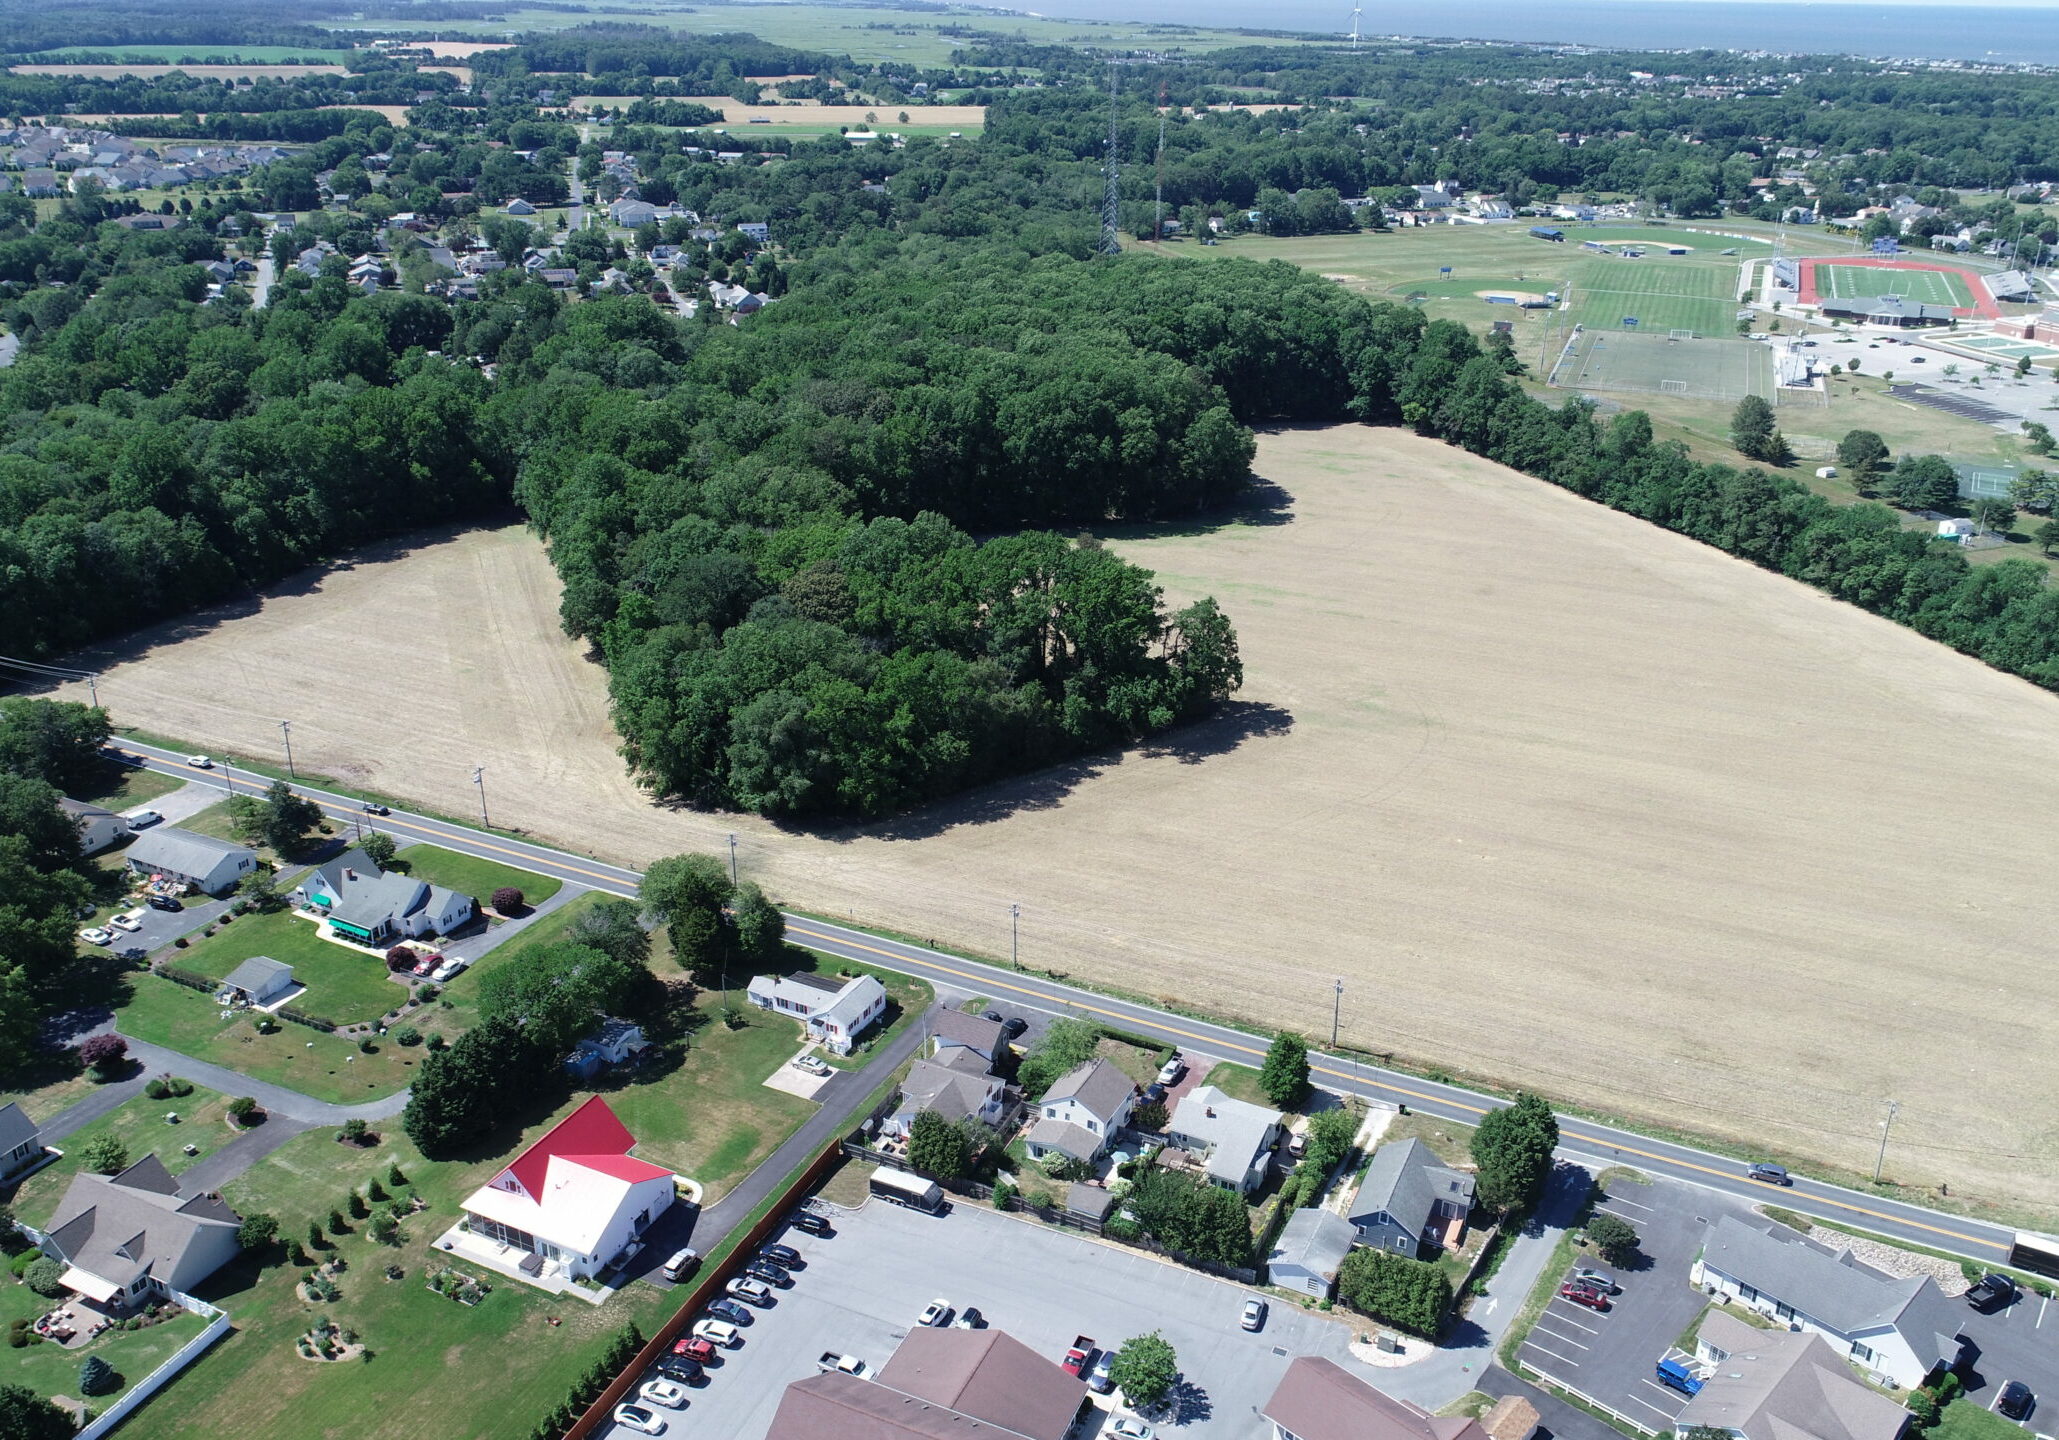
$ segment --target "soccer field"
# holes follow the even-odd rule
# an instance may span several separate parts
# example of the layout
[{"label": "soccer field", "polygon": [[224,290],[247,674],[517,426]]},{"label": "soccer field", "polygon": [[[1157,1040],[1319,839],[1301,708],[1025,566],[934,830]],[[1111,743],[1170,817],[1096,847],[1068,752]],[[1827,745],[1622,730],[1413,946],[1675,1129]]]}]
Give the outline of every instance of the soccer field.
[{"label": "soccer field", "polygon": [[1620,330],[1628,317],[1638,320],[1637,329],[1646,333],[1688,329],[1708,338],[1735,332],[1737,261],[1727,259],[1718,265],[1694,258],[1648,254],[1640,259],[1594,257],[1579,264],[1573,279],[1573,320],[1591,329]]},{"label": "soccer field", "polygon": [[1928,269],[1831,264],[1818,261],[1814,268],[1818,295],[1826,300],[1865,299],[1894,294],[1916,303],[1971,308],[1975,301],[1964,279],[1956,272]]}]

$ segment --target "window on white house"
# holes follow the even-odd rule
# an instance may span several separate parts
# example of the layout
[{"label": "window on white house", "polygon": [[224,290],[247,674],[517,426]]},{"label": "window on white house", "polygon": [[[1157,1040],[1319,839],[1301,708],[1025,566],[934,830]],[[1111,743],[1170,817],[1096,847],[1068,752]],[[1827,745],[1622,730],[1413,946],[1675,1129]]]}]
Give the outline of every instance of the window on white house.
[{"label": "window on white house", "polygon": [[1864,1344],[1854,1342],[1851,1349],[1852,1357],[1861,1363],[1869,1365],[1875,1363],[1877,1357],[1875,1352]]}]

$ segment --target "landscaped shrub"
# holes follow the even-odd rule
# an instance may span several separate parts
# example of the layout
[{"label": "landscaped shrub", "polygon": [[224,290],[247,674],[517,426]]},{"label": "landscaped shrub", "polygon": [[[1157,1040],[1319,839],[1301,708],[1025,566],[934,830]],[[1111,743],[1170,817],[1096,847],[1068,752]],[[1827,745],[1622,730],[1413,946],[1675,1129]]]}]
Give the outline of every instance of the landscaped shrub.
[{"label": "landscaped shrub", "polygon": [[167,1098],[168,1090],[164,1082],[160,1079],[152,1079],[146,1085],[144,1091],[146,1097],[155,1100],[161,1100]]},{"label": "landscaped shrub", "polygon": [[125,1066],[127,1059],[127,1041],[112,1032],[89,1036],[78,1048],[78,1056],[81,1063],[94,1072],[95,1078],[105,1080],[116,1074]]},{"label": "landscaped shrub", "polygon": [[992,1188],[991,1201],[997,1210],[1007,1210],[1017,1194],[1017,1188],[1013,1182],[1004,1177],[998,1180]]},{"label": "landscaped shrub", "polygon": [[410,970],[417,962],[419,958],[409,946],[396,945],[386,952],[385,959],[389,969],[396,972]]},{"label": "landscaped shrub", "polygon": [[350,1215],[354,1218],[363,1219],[369,1216],[370,1212],[369,1207],[361,1194],[354,1190],[350,1194],[347,1202]]},{"label": "landscaped shrub", "polygon": [[87,1170],[104,1175],[114,1175],[127,1168],[129,1159],[125,1145],[113,1135],[102,1135],[93,1139],[80,1148],[79,1156],[81,1163]]},{"label": "landscaped shrub", "polygon": [[365,1142],[368,1132],[368,1124],[363,1118],[354,1117],[343,1122],[336,1138],[341,1142],[362,1146]]},{"label": "landscaped shrub", "polygon": [[39,1256],[37,1260],[29,1266],[22,1276],[24,1282],[30,1289],[47,1298],[57,1298],[67,1292],[62,1280],[66,1268],[63,1263],[47,1256]]},{"label": "landscaped shrub", "polygon": [[357,1047],[360,1053],[369,1055],[378,1053],[378,1047],[375,1041],[368,1035],[359,1039]]},{"label": "landscaped shrub", "polygon": [[394,1033],[394,1038],[398,1044],[404,1047],[411,1047],[421,1044],[423,1038],[421,1032],[413,1026],[403,1026]]},{"label": "landscaped shrub", "polygon": [[1435,1265],[1371,1249],[1353,1250],[1340,1265],[1337,1281],[1338,1298],[1346,1304],[1399,1330],[1433,1339],[1453,1299],[1453,1291],[1447,1276]]},{"label": "landscaped shrub", "polygon": [[226,1106],[227,1114],[240,1127],[247,1127],[259,1113],[260,1107],[254,1097],[244,1096],[231,1099]]},{"label": "landscaped shrub", "polygon": [[106,1360],[97,1355],[88,1355],[81,1365],[77,1384],[80,1393],[85,1396],[97,1396],[111,1393],[120,1388],[119,1378]]},{"label": "landscaped shrub", "polygon": [[503,915],[511,915],[522,909],[526,900],[521,889],[511,886],[504,886],[496,889],[492,895],[492,908]]},{"label": "landscaped shrub", "polygon": [[410,1183],[396,1161],[395,1163],[391,1164],[387,1173],[387,1182],[394,1186],[405,1186]]}]

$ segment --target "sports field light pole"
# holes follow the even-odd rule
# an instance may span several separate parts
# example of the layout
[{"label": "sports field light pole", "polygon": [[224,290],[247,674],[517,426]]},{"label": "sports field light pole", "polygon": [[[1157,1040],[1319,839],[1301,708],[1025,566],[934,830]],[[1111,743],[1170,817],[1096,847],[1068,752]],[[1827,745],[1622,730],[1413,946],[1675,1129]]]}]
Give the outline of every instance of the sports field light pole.
[{"label": "sports field light pole", "polygon": [[290,739],[290,720],[278,721],[284,740],[286,757],[291,778],[297,779],[297,771],[294,765]]},{"label": "sports field light pole", "polygon": [[1887,1116],[1881,1123],[1881,1139],[1873,1176],[1874,1183],[1879,1183],[1884,1165],[1884,1157],[1892,1124],[1899,1111],[1899,1102],[1889,1098],[1887,1102]]},{"label": "sports field light pole", "polygon": [[482,826],[490,828],[483,778],[483,766],[474,764],[473,783],[478,787],[482,822]]}]

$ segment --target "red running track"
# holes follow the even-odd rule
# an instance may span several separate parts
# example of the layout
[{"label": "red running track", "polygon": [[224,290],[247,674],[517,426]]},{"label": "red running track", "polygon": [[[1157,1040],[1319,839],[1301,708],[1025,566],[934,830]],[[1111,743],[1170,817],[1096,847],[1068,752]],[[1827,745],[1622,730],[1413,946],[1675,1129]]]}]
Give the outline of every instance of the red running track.
[{"label": "red running track", "polygon": [[2000,308],[1989,294],[1978,273],[1962,267],[1931,262],[1908,260],[1898,257],[1804,258],[1799,263],[1799,303],[1820,305],[1815,274],[1817,267],[1827,265],[1910,270],[1927,270],[1959,275],[1976,301],[1972,307],[1955,307],[1953,313],[1958,316],[1980,316],[1991,320],[2000,318]]}]

